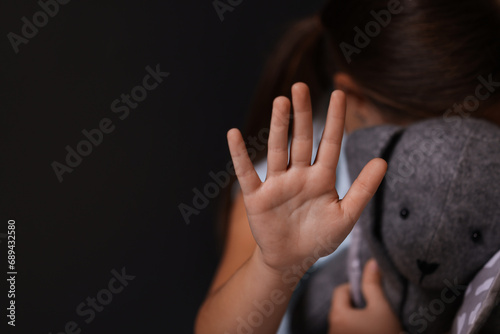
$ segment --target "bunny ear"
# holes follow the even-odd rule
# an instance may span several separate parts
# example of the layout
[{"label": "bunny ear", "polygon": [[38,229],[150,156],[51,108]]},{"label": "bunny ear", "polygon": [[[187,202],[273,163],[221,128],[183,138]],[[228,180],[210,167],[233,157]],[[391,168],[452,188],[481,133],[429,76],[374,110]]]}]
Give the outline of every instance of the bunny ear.
[{"label": "bunny ear", "polygon": [[476,275],[467,288],[463,302],[454,321],[451,334],[464,334],[485,333],[498,333],[500,326],[500,250],[490,260]]},{"label": "bunny ear", "polygon": [[[346,144],[346,154],[349,170],[350,178],[355,179],[359,174],[364,166],[372,159],[378,157],[388,160],[390,154],[404,130],[402,127],[389,125],[380,126],[358,130],[347,136]],[[363,236],[363,228],[368,229],[373,223],[373,218],[372,209],[374,200],[372,199],[365,209],[358,222],[353,229],[351,236],[351,241],[348,254],[347,266],[348,277],[351,284],[351,293],[354,304],[358,307],[364,307],[365,303],[361,289],[361,284],[362,270],[365,262],[373,255],[368,247],[366,247],[366,236]],[[378,264],[383,269],[388,269],[391,265],[383,261],[384,257],[380,257]],[[390,277],[391,284],[395,287],[400,287],[400,283],[396,278]],[[389,273],[394,271],[387,270]],[[370,236],[368,232],[368,240]]]},{"label": "bunny ear", "polygon": [[364,166],[372,159],[378,157],[385,158],[383,154],[391,148],[395,143],[400,135],[403,131],[402,127],[391,125],[382,125],[384,126],[379,126],[368,128],[358,130],[347,136],[346,145],[346,155],[349,167],[349,173],[352,180],[354,180],[359,174]]}]

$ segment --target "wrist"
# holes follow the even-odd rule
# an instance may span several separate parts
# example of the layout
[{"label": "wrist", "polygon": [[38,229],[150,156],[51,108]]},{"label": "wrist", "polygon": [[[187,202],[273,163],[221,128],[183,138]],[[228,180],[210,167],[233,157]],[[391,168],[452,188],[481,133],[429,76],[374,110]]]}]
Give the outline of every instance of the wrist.
[{"label": "wrist", "polygon": [[257,246],[250,260],[259,268],[258,271],[262,274],[268,277],[277,284],[290,290],[293,291],[304,275],[309,269],[313,263],[309,261],[307,263],[297,264],[289,264],[278,267],[273,266],[267,263],[261,249]]},{"label": "wrist", "polygon": [[273,279],[281,279],[284,272],[282,269],[273,267],[267,263],[261,250],[260,247],[257,246],[254,251],[252,255],[251,259],[259,269],[260,272],[264,272],[267,275]]}]

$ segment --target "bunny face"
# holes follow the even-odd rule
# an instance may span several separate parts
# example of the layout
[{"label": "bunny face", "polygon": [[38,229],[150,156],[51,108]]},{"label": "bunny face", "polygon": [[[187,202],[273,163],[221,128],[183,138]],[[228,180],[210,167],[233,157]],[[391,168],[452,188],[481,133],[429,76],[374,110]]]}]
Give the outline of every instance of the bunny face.
[{"label": "bunny face", "polygon": [[[346,267],[353,303],[356,307],[365,307],[365,302],[361,285],[363,265],[371,258],[375,258],[382,273],[384,294],[407,333],[438,334],[450,332],[454,334],[497,333],[500,326],[500,222],[500,128],[484,121],[469,119],[451,123],[441,117],[412,124],[406,128],[393,125],[385,125],[357,130],[349,135],[345,146],[350,175],[353,180],[372,158],[381,157],[388,161],[388,171],[383,183],[363,212],[353,231],[347,255],[339,254],[313,275],[306,287],[300,315],[294,319],[293,324],[306,320],[311,328],[327,328],[326,318],[330,310],[330,300],[322,298],[345,278],[339,268]],[[305,329],[303,333],[317,333]],[[327,305],[323,309],[317,305]],[[326,319],[323,323],[317,319]]]},{"label": "bunny face", "polygon": [[445,288],[445,281],[454,281],[466,285],[480,269],[500,248],[500,139],[497,131],[491,131],[492,124],[469,120],[467,126],[451,126],[437,122],[431,127],[425,122],[406,130],[398,141],[391,155],[385,183],[381,195],[381,215],[379,223],[380,238],[389,258],[401,275],[413,284],[427,290],[439,290]]},{"label": "bunny face", "polygon": [[[477,275],[485,270],[485,265],[500,249],[500,128],[486,121],[470,118],[452,122],[448,119],[436,118],[412,124],[406,128],[388,125],[358,130],[349,135],[346,146],[346,152],[351,178],[356,177],[367,162],[376,156],[388,160],[388,171],[383,183],[360,217],[353,234],[348,256],[348,272],[354,304],[362,308],[364,304],[361,282],[363,264],[372,257],[376,259],[382,272],[384,292],[392,308],[407,332],[432,334],[448,332],[451,328],[462,301],[473,296],[477,296],[478,290],[467,295],[466,286],[477,279]],[[500,281],[497,286],[490,285],[492,290],[486,293],[490,299],[481,310],[483,320],[474,324],[473,328],[480,328],[493,311],[500,315],[500,307],[494,310],[495,299],[498,294]],[[440,303],[443,307],[431,316],[419,314]],[[470,311],[479,312],[475,303]],[[481,289],[488,288],[480,281]],[[455,295],[450,299],[450,290]]]}]

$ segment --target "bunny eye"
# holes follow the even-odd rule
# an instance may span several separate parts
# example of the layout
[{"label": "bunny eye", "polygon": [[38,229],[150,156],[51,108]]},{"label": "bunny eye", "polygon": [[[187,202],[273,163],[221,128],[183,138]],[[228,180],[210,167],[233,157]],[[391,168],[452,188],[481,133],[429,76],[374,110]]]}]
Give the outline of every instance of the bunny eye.
[{"label": "bunny eye", "polygon": [[409,214],[409,210],[407,208],[403,208],[400,212],[400,214],[401,218],[406,219],[408,218]]},{"label": "bunny eye", "polygon": [[474,243],[478,243],[482,241],[482,235],[480,231],[478,230],[477,230],[472,233],[471,238]]}]

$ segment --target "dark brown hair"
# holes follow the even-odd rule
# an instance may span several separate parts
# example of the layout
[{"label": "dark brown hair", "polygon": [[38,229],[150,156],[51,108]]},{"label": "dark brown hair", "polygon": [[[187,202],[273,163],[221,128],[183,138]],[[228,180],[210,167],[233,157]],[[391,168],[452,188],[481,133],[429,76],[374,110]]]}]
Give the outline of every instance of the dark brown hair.
[{"label": "dark brown hair", "polygon": [[[396,1],[380,0],[364,1],[329,1],[321,15],[322,22],[334,47],[333,58],[339,70],[350,75],[362,89],[364,94],[383,112],[387,112],[397,117],[422,118],[432,116],[441,116],[449,108],[475,93],[479,76],[499,78],[500,60],[500,31],[499,4],[494,0],[470,0],[464,1],[442,0],[404,0]],[[359,53],[352,56],[352,62],[348,64],[339,46],[343,42],[353,44],[356,33],[353,28],[358,27],[363,31],[367,23],[374,20],[374,14],[387,9],[390,3],[400,3],[401,13],[392,16],[389,24],[381,29],[380,33],[371,39],[370,44]]]},{"label": "dark brown hair", "polygon": [[[368,99],[389,119],[396,121],[411,121],[431,117],[441,116],[456,104],[461,104],[467,96],[474,95],[478,86],[480,77],[498,82],[500,78],[500,27],[499,4],[494,0],[469,0],[465,1],[449,0],[330,0],[321,12],[294,24],[279,43],[267,63],[258,86],[243,134],[244,138],[255,136],[270,123],[272,103],[276,96],[290,96],[290,89],[294,82],[302,81],[309,85],[314,105],[333,89],[332,77],[337,72],[347,73],[360,88],[363,95]],[[389,23],[381,26],[378,34],[371,33],[369,44],[346,57],[345,44],[356,48],[355,39],[360,30],[365,33],[369,22],[377,22],[376,16],[396,4],[401,8],[397,14],[392,14]],[[231,200],[231,187],[234,182],[234,177],[222,198],[219,219],[222,239],[225,234]],[[500,125],[499,112],[485,116],[482,111],[497,101],[499,95],[495,90],[490,95],[471,116],[488,118]],[[257,161],[265,157],[267,149],[258,151],[253,160]]]}]

